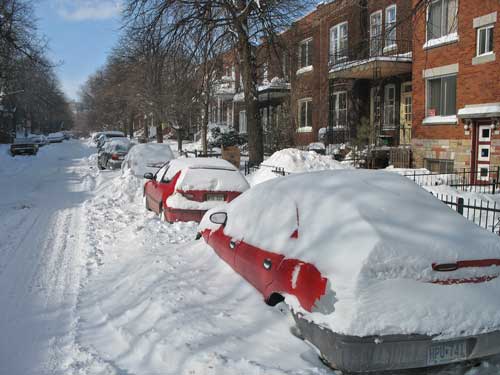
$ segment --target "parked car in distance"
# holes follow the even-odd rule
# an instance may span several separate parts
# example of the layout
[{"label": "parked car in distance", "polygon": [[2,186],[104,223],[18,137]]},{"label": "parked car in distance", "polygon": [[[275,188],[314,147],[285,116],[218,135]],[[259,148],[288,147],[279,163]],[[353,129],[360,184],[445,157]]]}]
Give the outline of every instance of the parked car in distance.
[{"label": "parked car in distance", "polygon": [[33,142],[30,138],[16,138],[13,144],[11,144],[10,148],[10,152],[13,157],[17,155],[36,155],[38,151],[39,148],[37,144]]},{"label": "parked car in distance", "polygon": [[123,172],[128,171],[138,177],[142,177],[146,173],[156,173],[156,171],[168,162],[176,158],[169,145],[164,143],[145,143],[143,144],[139,144],[133,147],[125,157],[122,166]]},{"label": "parked car in distance", "polygon": [[307,151],[312,151],[317,153],[321,155],[325,155],[326,153],[326,148],[323,142],[314,142],[314,143],[310,143],[307,148]]},{"label": "parked car in distance", "polygon": [[97,142],[96,143],[98,150],[99,150],[103,147],[106,142],[112,139],[117,138],[126,138],[126,136],[123,132],[119,131],[105,131],[100,134],[97,138]]},{"label": "parked car in distance", "polygon": [[32,135],[29,137],[30,141],[31,141],[36,144],[40,147],[42,147],[48,144],[49,142],[46,136],[41,134],[39,135]]},{"label": "parked car in distance", "polygon": [[316,347],[324,361],[332,367],[348,373],[390,371],[430,367],[480,359],[500,353],[500,242],[497,236],[467,220],[408,179],[389,172],[361,170],[338,170],[298,174],[271,180],[255,186],[227,205],[208,211],[199,226],[200,234],[219,256],[260,292],[270,306],[284,301],[289,306],[297,324],[298,335]]},{"label": "parked car in distance", "polygon": [[107,169],[116,169],[121,168],[122,163],[125,157],[133,145],[128,138],[113,138],[106,143],[100,151],[99,151],[97,160],[98,168],[102,170]]},{"label": "parked car in distance", "polygon": [[172,160],[157,171],[156,174],[147,173],[143,176],[148,179],[144,187],[144,199],[146,209],[156,212],[163,221],[171,222],[182,221],[194,221],[199,222],[207,210],[225,203],[230,202],[249,188],[249,184],[237,168],[225,160],[212,158],[184,158]]},{"label": "parked car in distance", "polygon": [[60,132],[56,132],[54,133],[50,133],[47,137],[49,143],[59,143],[63,142],[65,138],[64,133]]}]

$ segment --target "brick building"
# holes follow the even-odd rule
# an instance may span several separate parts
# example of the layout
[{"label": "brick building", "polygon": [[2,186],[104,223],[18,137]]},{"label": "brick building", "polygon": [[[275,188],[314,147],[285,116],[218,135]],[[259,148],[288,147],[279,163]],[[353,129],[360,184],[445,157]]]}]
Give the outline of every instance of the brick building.
[{"label": "brick building", "polygon": [[[500,62],[496,57],[496,53],[499,49],[497,26],[497,17],[500,6],[499,0],[481,0],[480,5],[474,0],[436,0],[426,9],[419,9],[414,20],[413,85],[414,98],[413,129],[413,138],[412,143],[416,167],[422,167],[441,172],[471,167],[478,179],[489,179],[489,165],[500,165],[500,83],[497,78],[500,71]],[[414,0],[412,4],[417,5],[418,0]]]}]

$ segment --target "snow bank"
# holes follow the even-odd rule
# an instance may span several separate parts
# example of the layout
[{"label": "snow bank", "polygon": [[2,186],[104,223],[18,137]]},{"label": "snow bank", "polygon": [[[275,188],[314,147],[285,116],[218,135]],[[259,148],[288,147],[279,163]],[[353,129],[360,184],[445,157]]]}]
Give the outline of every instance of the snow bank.
[{"label": "snow bank", "polygon": [[350,167],[343,165],[329,156],[319,155],[318,153],[311,151],[303,151],[296,149],[290,148],[275,152],[271,157],[264,161],[259,170],[249,176],[248,179],[252,186],[277,177],[277,174],[273,172],[273,168],[276,167],[283,168],[286,172],[293,173],[309,172],[313,171],[326,170],[345,169]]},{"label": "snow bank", "polygon": [[[329,280],[338,299],[334,312],[328,315],[303,313],[309,318],[340,333],[361,336],[395,334],[440,334],[447,337],[462,334],[473,334],[500,328],[500,278],[487,283],[446,286],[429,283],[437,278],[457,278],[477,276],[478,269],[463,270],[437,275],[432,269],[432,263],[450,263],[462,260],[500,258],[500,242],[498,237],[469,222],[409,180],[393,173],[378,171],[346,170],[320,172],[288,176],[257,185],[227,206],[228,222],[224,230],[225,234],[234,239],[243,239],[250,244],[314,264]],[[208,219],[212,211],[208,211],[199,228],[216,228]],[[499,275],[499,266],[480,270],[488,275]],[[288,297],[286,302],[300,310],[295,299]],[[295,240],[292,235],[298,228],[299,238]]]},{"label": "snow bank", "polygon": [[126,156],[122,164],[122,172],[130,171],[134,175],[140,177],[149,172],[154,173],[164,164],[169,161],[174,159],[175,157],[169,145],[168,144],[149,143],[145,144],[140,144],[133,147]]}]

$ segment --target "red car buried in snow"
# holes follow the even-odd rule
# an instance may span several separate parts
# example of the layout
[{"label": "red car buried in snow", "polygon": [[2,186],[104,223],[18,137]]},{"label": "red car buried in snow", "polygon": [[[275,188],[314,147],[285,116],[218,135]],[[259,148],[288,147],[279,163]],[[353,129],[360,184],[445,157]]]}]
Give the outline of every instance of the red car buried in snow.
[{"label": "red car buried in snow", "polygon": [[261,293],[269,305],[284,301],[291,309],[301,336],[318,348],[323,359],[334,368],[349,372],[372,372],[430,367],[500,355],[500,240],[497,236],[470,222],[406,178],[393,173],[377,171],[344,170],[298,174],[272,180],[255,186],[228,205],[208,211],[199,226],[200,233],[217,254]]},{"label": "red car buried in snow", "polygon": [[161,219],[170,223],[180,221],[194,221],[199,222],[207,210],[232,200],[250,187],[242,174],[230,163],[222,159],[202,158],[185,158],[172,160],[157,171],[156,174],[146,173],[143,178],[148,179],[144,187],[144,200],[146,209],[151,210],[159,214]]}]

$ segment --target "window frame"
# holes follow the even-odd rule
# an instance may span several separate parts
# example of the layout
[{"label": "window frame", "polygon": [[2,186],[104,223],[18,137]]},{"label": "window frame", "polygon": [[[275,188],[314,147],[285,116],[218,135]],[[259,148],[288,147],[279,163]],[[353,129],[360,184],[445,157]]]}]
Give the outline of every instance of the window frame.
[{"label": "window frame", "polygon": [[[238,126],[239,124],[239,134],[247,134],[248,129],[247,127],[247,123],[246,110],[243,110],[239,111]],[[243,126],[242,125],[242,115],[243,113],[244,121],[244,131],[242,131]]]},{"label": "window frame", "polygon": [[[397,47],[397,4],[393,4],[385,8],[385,21],[384,25],[385,29],[384,46],[384,50],[386,50],[393,49]],[[389,34],[388,30],[389,26],[394,28],[391,30],[391,34],[393,31],[394,35],[393,42],[392,44],[387,44],[389,40]],[[394,9],[394,18],[393,22],[389,23],[388,18],[389,11],[391,10]]]},{"label": "window frame", "polygon": [[[431,77],[426,79],[426,86],[425,109],[425,114],[426,114],[425,118],[432,117],[439,117],[456,116],[458,111],[457,106],[457,93],[458,89],[457,80],[458,76],[455,72],[454,74],[450,74],[439,76]],[[451,77],[455,77],[455,109],[453,114],[442,114],[442,105],[441,101],[442,97],[442,93],[443,79],[449,78]],[[433,116],[429,116],[430,94],[430,87],[429,83],[434,80],[441,80],[440,104],[439,113]],[[446,95],[444,100],[446,103]]]},{"label": "window frame", "polygon": [[[382,51],[382,47],[383,25],[383,13],[382,9],[380,9],[370,14],[370,27],[369,31],[370,41],[370,56],[378,56]],[[379,16],[380,23],[378,24],[379,29],[377,35],[372,35],[372,28],[374,25],[373,20],[375,16]],[[376,49],[375,53],[372,52]]]},{"label": "window frame", "polygon": [[[430,4],[426,8],[426,42],[438,39],[454,34],[458,33],[458,15],[459,3],[458,5],[459,0],[451,0],[452,1],[456,1],[456,9],[454,29],[453,31],[449,24],[448,29],[446,33],[443,33],[443,20],[445,19],[444,15],[444,11],[445,7],[442,5],[446,2],[447,6],[446,9],[448,9],[449,2],[450,0],[431,0]],[[435,36],[429,37],[429,23],[430,9],[433,3],[441,2],[441,8],[440,23],[441,21],[440,27],[439,36]]]},{"label": "window frame", "polygon": [[[336,107],[332,108],[334,117],[332,125],[334,129],[346,129],[347,127],[348,113],[348,92],[345,90],[341,90],[337,91],[334,91],[331,95],[332,98],[335,97],[335,106]],[[339,100],[341,95],[345,95],[345,109],[342,109],[342,111],[345,111],[345,121],[343,126],[339,126],[340,112],[340,105],[339,107],[340,100]]]},{"label": "window frame", "polygon": [[[494,53],[494,31],[495,25],[491,24],[489,25],[482,26],[476,29],[476,57],[485,56],[490,55]],[[485,51],[484,53],[480,53],[480,39],[481,31],[485,31],[486,35],[485,42]],[[492,48],[490,51],[486,51],[486,47],[490,46],[489,45],[487,36],[488,37],[489,35],[492,39],[493,37],[492,44]]]},{"label": "window frame", "polygon": [[[392,83],[391,83],[384,85],[384,102],[383,100],[384,109],[383,124],[382,124],[384,129],[394,129],[396,126],[396,104],[397,100],[396,89],[396,84]],[[392,116],[393,122],[392,124],[387,122],[387,114],[388,102],[387,104],[389,90],[387,89],[393,89],[394,92],[392,108]]]},{"label": "window frame", "polygon": [[[301,69],[314,66],[313,65],[312,60],[312,53],[311,51],[311,56],[309,50],[312,44],[313,38],[311,37],[303,40],[299,42],[299,51],[298,56],[299,62],[298,66],[300,70]],[[304,66],[302,63],[302,49],[304,45],[306,48],[305,58],[306,60]],[[311,61],[308,60],[311,59]]]},{"label": "window frame", "polygon": [[[432,172],[437,173],[443,174],[452,173],[454,172],[454,164],[455,160],[451,159],[426,158],[424,158],[424,167]],[[433,169],[429,164],[439,165],[439,171],[433,171]],[[444,166],[444,168],[441,167]]]},{"label": "window frame", "polygon": [[[307,97],[298,100],[298,122],[297,131],[300,132],[304,132],[311,131],[312,129],[312,111],[310,114],[310,106],[312,106],[312,101],[313,103],[312,97]],[[302,105],[306,104],[305,122],[306,122],[305,126],[301,126],[301,119]],[[311,124],[308,123],[309,113],[311,117]]]},{"label": "window frame", "polygon": [[[349,30],[348,21],[344,21],[337,24],[330,28],[330,49],[331,61],[335,64],[344,61],[348,59],[349,39]],[[342,50],[340,49],[341,41],[340,31],[342,26],[345,26],[345,43],[346,47]],[[333,37],[334,30],[337,32],[337,36],[336,43],[334,43],[335,39]],[[337,56],[337,51],[344,52],[344,54]]]}]

